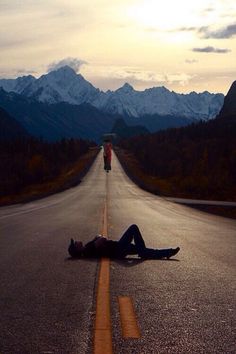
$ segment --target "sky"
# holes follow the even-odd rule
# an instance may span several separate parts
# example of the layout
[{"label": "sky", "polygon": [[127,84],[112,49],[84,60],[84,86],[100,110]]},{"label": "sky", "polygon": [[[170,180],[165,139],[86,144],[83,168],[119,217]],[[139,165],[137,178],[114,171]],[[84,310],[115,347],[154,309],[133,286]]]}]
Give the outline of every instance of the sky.
[{"label": "sky", "polygon": [[137,90],[143,90],[151,87],[164,86],[170,90],[181,93],[209,91],[227,93],[236,76],[236,0],[230,0],[124,0],[0,0],[0,78],[13,78],[30,74],[38,77],[63,65],[69,65],[95,86],[103,91],[117,89],[127,82]]}]

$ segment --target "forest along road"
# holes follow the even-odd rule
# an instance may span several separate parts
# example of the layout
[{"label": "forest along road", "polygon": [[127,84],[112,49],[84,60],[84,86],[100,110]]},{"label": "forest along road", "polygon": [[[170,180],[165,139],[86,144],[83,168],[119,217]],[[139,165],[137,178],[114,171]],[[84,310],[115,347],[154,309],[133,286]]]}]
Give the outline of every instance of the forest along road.
[{"label": "forest along road", "polygon": [[[117,239],[130,224],[137,223],[141,230],[147,246],[159,248],[180,246],[181,250],[172,260],[153,260],[141,261],[130,259],[110,262],[110,297],[113,353],[159,353],[235,353],[235,332],[236,239],[236,221],[212,215],[167,201],[140,189],[128,179],[115,156],[113,154],[112,170],[108,175],[104,170],[101,152],[81,184],[64,192],[30,203],[0,208],[0,354],[51,353],[93,353],[94,327],[99,260],[70,260],[66,252],[71,236],[86,242],[103,229],[104,210],[107,211],[107,225],[109,238]],[[128,332],[130,327],[138,326],[139,338],[129,338],[123,314],[121,327],[118,301],[123,296],[127,296],[133,305],[137,322],[128,317]],[[122,314],[128,313],[128,308],[126,304]]]}]

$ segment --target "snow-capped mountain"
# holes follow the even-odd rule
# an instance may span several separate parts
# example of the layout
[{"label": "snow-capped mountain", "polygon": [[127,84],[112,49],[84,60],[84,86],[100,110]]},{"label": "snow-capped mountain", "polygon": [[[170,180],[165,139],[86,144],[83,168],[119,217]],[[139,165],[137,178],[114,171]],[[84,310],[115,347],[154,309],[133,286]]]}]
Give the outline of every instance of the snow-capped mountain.
[{"label": "snow-capped mountain", "polygon": [[103,99],[94,100],[93,104],[97,107],[113,114],[117,113],[121,115],[127,115],[137,117],[156,114],[161,115],[182,116],[194,119],[208,119],[213,118],[217,115],[223,104],[224,98],[224,94],[212,94],[206,91],[202,93],[191,92],[190,94],[179,94],[169,90],[164,87],[156,87],[144,90],[145,91],[136,91],[127,82],[124,86],[113,92],[112,91],[108,91]]},{"label": "snow-capped mountain", "polygon": [[66,102],[72,104],[90,103],[99,95],[100,91],[94,87],[79,74],[77,75],[74,70],[69,67],[70,66],[66,66],[54,71],[47,73],[49,74],[44,75],[27,86],[21,94],[36,99],[41,102],[54,103],[62,102]]},{"label": "snow-capped mountain", "polygon": [[72,104],[90,103],[92,101],[100,94],[100,90],[94,87],[79,74],[76,74],[74,70],[68,66],[66,66],[54,71],[52,71],[45,75],[42,75],[38,80],[32,76],[25,76],[15,79],[4,79],[0,80],[0,85],[4,90],[8,92],[12,91],[27,97],[32,98],[40,102],[53,103],[66,102]]},{"label": "snow-capped mountain", "polygon": [[21,77],[14,80],[8,80],[4,79],[0,80],[0,86],[6,91],[12,91],[41,102],[52,103],[66,102],[72,104],[77,104],[88,103],[103,111],[110,113],[134,117],[138,117],[146,115],[166,115],[188,117],[192,119],[206,119],[214,118],[219,112],[223,104],[224,98],[224,94],[212,94],[206,91],[202,93],[191,92],[190,94],[179,94],[169,90],[164,87],[156,87],[140,91],[134,90],[132,86],[127,83],[122,87],[114,91],[103,92],[96,88],[90,83],[84,79],[82,75],[76,73],[73,69],[68,66],[63,67],[44,75],[37,79],[32,76]]},{"label": "snow-capped mountain", "polygon": [[26,76],[20,77],[16,79],[0,79],[0,87],[2,87],[5,91],[9,92],[13,91],[13,92],[21,94],[27,86],[29,86],[32,82],[37,81],[37,79],[31,75]]}]

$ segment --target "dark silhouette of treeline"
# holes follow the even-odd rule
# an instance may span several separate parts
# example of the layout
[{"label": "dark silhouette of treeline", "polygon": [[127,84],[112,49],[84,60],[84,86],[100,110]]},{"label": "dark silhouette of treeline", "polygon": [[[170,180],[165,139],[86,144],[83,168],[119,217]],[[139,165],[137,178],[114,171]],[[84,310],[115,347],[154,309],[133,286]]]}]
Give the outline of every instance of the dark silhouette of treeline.
[{"label": "dark silhouette of treeline", "polygon": [[155,187],[157,193],[174,196],[201,198],[207,199],[236,200],[236,116],[230,116],[226,117],[222,117],[206,122],[201,122],[182,128],[170,129],[152,134],[130,138],[120,142],[119,146],[133,154],[138,164],[133,164],[133,175],[140,175],[139,171],[134,171],[135,168],[140,168],[143,174],[149,177],[149,183],[153,189]]},{"label": "dark silhouette of treeline", "polygon": [[61,172],[74,163],[84,154],[88,151],[90,147],[96,145],[88,141],[73,139],[67,139],[52,143],[47,142],[40,139],[30,138],[21,138],[21,139],[9,141],[0,141],[0,197],[19,193],[27,186],[34,184],[43,183],[51,180],[58,176]]}]

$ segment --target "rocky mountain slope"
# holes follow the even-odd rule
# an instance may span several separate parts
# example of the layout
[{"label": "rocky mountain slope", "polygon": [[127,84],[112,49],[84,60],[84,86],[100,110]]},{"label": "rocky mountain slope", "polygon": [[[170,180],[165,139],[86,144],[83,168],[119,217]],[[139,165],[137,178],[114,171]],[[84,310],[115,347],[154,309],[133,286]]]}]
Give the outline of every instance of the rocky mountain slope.
[{"label": "rocky mountain slope", "polygon": [[222,108],[219,114],[219,117],[230,116],[235,116],[236,118],[236,81],[234,81],[231,86],[224,100],[224,103]]},{"label": "rocky mountain slope", "polygon": [[25,137],[29,136],[27,132],[23,127],[23,126],[7,113],[4,109],[0,107],[0,141],[2,141],[13,140],[21,137]]},{"label": "rocky mountain slope", "polygon": [[98,142],[102,139],[102,134],[109,132],[112,128],[117,116],[113,116],[100,111],[96,108],[86,103],[79,105],[74,105],[63,102],[55,104],[49,104],[36,101],[12,92],[9,93],[0,88],[0,106],[2,107],[13,117],[32,135],[40,138],[41,137],[49,141],[55,141],[64,138],[80,138],[88,140],[92,140]]}]

